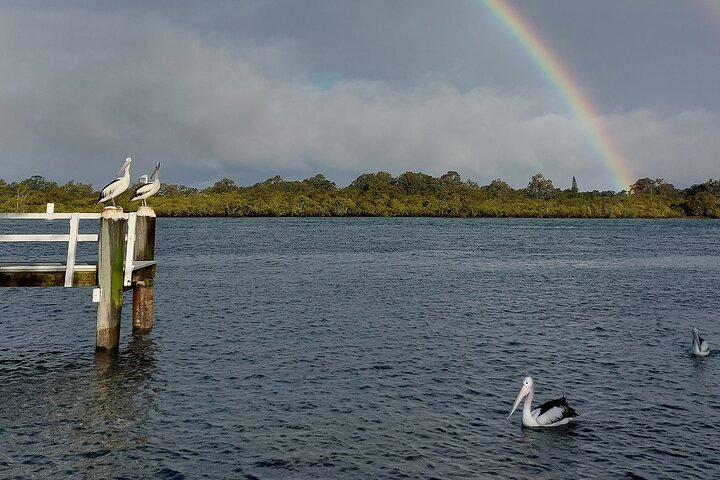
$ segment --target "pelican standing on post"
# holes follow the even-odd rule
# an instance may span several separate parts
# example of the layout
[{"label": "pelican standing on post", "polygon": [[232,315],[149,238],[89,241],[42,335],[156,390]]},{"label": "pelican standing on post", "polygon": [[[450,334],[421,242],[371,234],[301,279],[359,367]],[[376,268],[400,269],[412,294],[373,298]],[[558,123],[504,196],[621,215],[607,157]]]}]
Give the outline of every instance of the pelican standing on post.
[{"label": "pelican standing on post", "polygon": [[160,164],[158,161],[149,179],[146,176],[143,182],[141,178],[141,184],[135,191],[130,201],[141,200],[141,206],[147,206],[146,199],[158,192],[160,187],[159,174]]},{"label": "pelican standing on post", "polygon": [[698,331],[696,327],[692,327],[692,331],[693,337],[691,351],[692,354],[698,356],[706,356],[710,353],[709,344],[700,336]]},{"label": "pelican standing on post", "polygon": [[526,427],[550,427],[563,425],[568,423],[572,418],[577,416],[575,410],[567,404],[565,397],[549,401],[532,410],[531,405],[534,394],[534,380],[529,376],[523,380],[523,385],[516,399],[508,418],[509,419],[517,408],[521,401],[525,398],[522,416],[522,424]]},{"label": "pelican standing on post", "polygon": [[114,208],[115,204],[114,198],[123,193],[128,187],[130,183],[130,179],[129,168],[132,160],[129,156],[125,160],[123,165],[118,172],[119,177],[114,180],[104,187],[100,193],[99,199],[97,203],[103,203],[111,199]]}]

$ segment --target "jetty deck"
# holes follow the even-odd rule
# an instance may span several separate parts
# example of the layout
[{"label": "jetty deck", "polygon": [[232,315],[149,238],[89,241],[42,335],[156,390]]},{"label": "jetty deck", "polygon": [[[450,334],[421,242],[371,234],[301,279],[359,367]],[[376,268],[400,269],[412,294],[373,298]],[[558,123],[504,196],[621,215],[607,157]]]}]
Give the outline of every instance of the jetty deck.
[{"label": "jetty deck", "polygon": [[[5,228],[0,229],[0,243],[31,243],[61,242],[67,244],[64,261],[50,260],[46,258],[12,261],[0,261],[0,287],[93,287],[92,301],[98,304],[96,336],[96,346],[97,350],[118,349],[120,320],[123,291],[133,290],[133,330],[144,331],[151,330],[153,325],[153,282],[156,272],[156,263],[154,259],[155,215],[151,208],[142,206],[136,213],[123,213],[121,208],[107,207],[100,213],[54,213],[50,203],[46,213],[10,213],[0,214],[0,226],[12,225],[8,220],[25,221],[68,221],[68,233],[57,233],[7,234]],[[77,262],[76,258],[79,242],[94,242],[98,244],[96,261]],[[96,220],[99,225],[99,233],[80,233],[80,220]]]},{"label": "jetty deck", "polygon": [[[79,234],[79,220],[100,220],[101,213],[0,213],[0,220],[21,220],[70,221],[68,234],[0,234],[0,242],[12,243],[25,242],[62,242],[67,244],[66,262],[52,262],[40,260],[28,261],[24,260],[10,262],[0,261],[0,287],[29,287],[33,286],[44,287],[60,286],[69,287],[97,287],[97,263],[79,263],[75,261],[78,242],[98,242],[98,234]],[[152,260],[137,260],[133,258],[136,238],[137,213],[123,214],[129,224],[125,238],[126,251],[123,266],[124,278],[123,285],[126,290],[132,288],[132,283],[154,277],[156,261]]]},{"label": "jetty deck", "polygon": [[[67,271],[68,273],[67,263],[53,262],[0,262],[0,287],[64,287]],[[72,280],[72,287],[97,287],[97,263],[75,263],[73,267]],[[155,277],[156,261],[134,261],[131,267],[131,284],[123,287],[126,291],[132,289],[132,284]]]}]

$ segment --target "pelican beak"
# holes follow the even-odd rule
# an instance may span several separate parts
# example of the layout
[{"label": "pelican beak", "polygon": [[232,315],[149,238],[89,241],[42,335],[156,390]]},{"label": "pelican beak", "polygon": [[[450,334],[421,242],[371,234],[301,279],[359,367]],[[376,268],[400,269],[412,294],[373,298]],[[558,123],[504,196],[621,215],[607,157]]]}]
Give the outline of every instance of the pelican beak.
[{"label": "pelican beak", "polygon": [[693,335],[694,343],[698,345],[700,344],[699,333],[696,327],[693,327],[692,330]]},{"label": "pelican beak", "polygon": [[131,157],[127,157],[124,162],[122,166],[117,173],[119,175],[120,175],[124,174],[124,170],[128,167],[131,162]]},{"label": "pelican beak", "polygon": [[523,399],[527,396],[530,391],[531,387],[530,385],[523,385],[515,401],[511,411],[507,418],[509,419],[515,411]]}]

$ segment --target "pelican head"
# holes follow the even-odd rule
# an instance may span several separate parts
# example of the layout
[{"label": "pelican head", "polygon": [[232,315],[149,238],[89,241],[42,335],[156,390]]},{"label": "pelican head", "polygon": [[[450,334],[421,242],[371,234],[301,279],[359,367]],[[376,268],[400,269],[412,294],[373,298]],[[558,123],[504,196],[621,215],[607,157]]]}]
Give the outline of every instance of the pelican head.
[{"label": "pelican head", "polygon": [[528,395],[533,392],[534,386],[534,382],[531,376],[526,376],[523,381],[523,385],[515,401],[511,411],[508,416],[508,420],[510,418],[517,408],[523,399]]},{"label": "pelican head", "polygon": [[124,162],[122,166],[118,172],[118,175],[120,175],[124,174],[125,170],[129,167],[132,161],[131,157],[127,157]]}]

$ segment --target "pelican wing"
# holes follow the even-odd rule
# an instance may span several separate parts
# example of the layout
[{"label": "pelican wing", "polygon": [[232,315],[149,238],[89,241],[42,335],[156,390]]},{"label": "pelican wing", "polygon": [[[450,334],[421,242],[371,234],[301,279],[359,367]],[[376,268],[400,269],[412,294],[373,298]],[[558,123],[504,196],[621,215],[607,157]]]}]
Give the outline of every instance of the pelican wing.
[{"label": "pelican wing", "polygon": [[142,196],[148,195],[152,190],[154,185],[151,181],[150,183],[145,183],[137,188],[134,192],[133,196],[130,200],[133,201],[144,198]]},{"label": "pelican wing", "polygon": [[692,354],[703,356],[709,354],[709,344],[703,339],[701,337],[699,343],[694,341],[693,342]]},{"label": "pelican wing", "polygon": [[101,190],[99,198],[97,203],[100,203],[110,199],[115,191],[120,187],[123,179],[121,178],[117,178],[109,183]]},{"label": "pelican wing", "polygon": [[566,423],[572,418],[578,416],[575,410],[567,404],[566,397],[564,397],[549,401],[532,410],[531,415],[537,421],[539,425],[546,426]]}]

